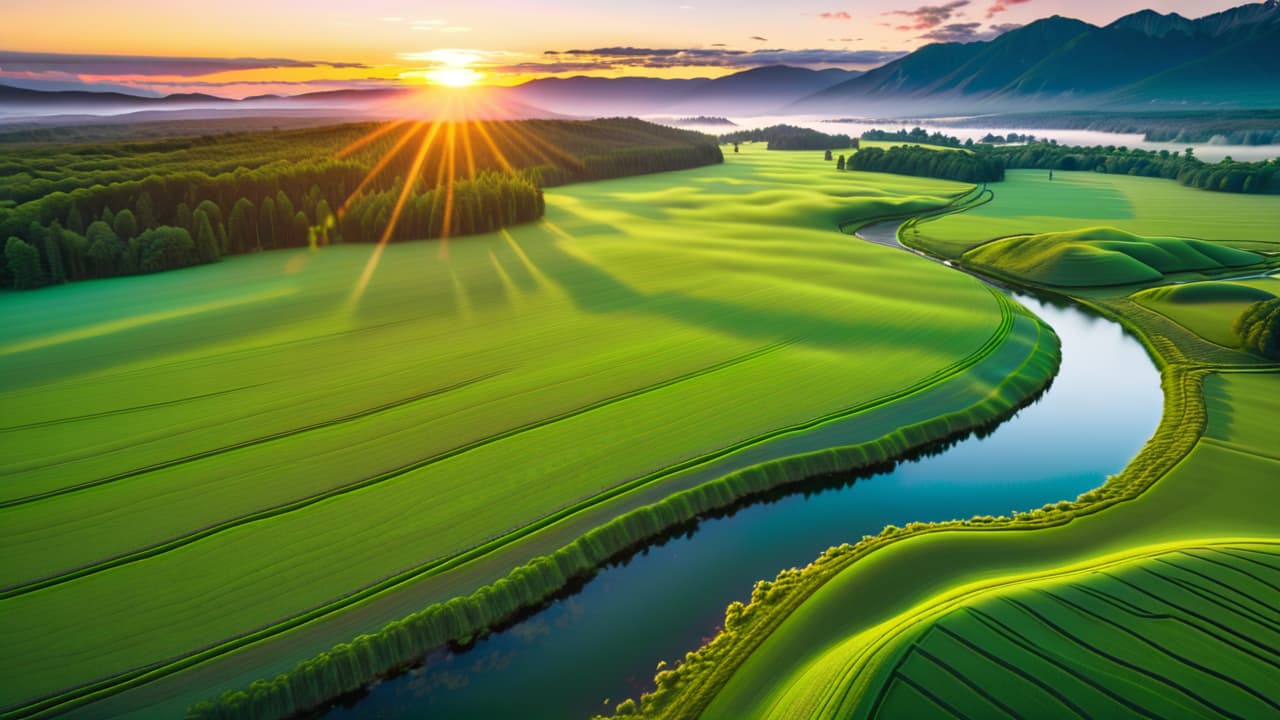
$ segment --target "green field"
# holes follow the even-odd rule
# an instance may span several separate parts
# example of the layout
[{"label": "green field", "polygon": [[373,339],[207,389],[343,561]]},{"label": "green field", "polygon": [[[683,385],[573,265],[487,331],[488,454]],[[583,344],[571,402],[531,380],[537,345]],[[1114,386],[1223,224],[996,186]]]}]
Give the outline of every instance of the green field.
[{"label": "green field", "polygon": [[[850,684],[850,668],[861,667],[889,626],[917,621],[947,593],[963,587],[1005,584],[1008,578],[1041,575],[1054,568],[1093,563],[1098,557],[1132,554],[1135,549],[1170,544],[1194,544],[1205,538],[1271,538],[1276,530],[1270,503],[1257,500],[1273,496],[1280,467],[1272,430],[1280,411],[1280,373],[1211,374],[1203,382],[1209,415],[1207,429],[1190,454],[1139,498],[1077,519],[1064,526],[1029,531],[945,531],[909,537],[863,557],[823,585],[780,625],[721,687],[703,717],[848,717],[848,708],[839,703],[863,700],[866,690]],[[1212,491],[1205,491],[1208,477],[1214,478]],[[1274,607],[1274,588],[1267,597]]]},{"label": "green field", "polygon": [[854,716],[892,718],[952,715],[963,717],[1106,717],[1122,706],[1134,714],[1164,717],[1221,716],[1262,717],[1280,710],[1280,689],[1272,681],[1280,667],[1275,651],[1280,631],[1269,616],[1280,572],[1280,542],[1252,544],[1201,544],[1162,550],[1069,573],[1058,572],[1046,580],[1029,580],[970,595],[939,610],[933,620],[904,628],[881,645],[866,666],[868,692],[846,703]]},{"label": "green field", "polygon": [[[939,716],[988,717],[1007,713],[1015,699],[1030,717],[1059,712],[1035,692],[1099,703],[1084,715],[1107,716],[1123,702],[1076,694],[1079,684],[1123,685],[1136,703],[1148,703],[1157,716],[1178,716],[1190,707],[1181,699],[1161,700],[1073,644],[1069,637],[1101,637],[1102,620],[1055,608],[1052,615],[1073,617],[1075,635],[1027,627],[1026,613],[1015,619],[1032,644],[1078,671],[1078,676],[1045,675],[1048,690],[1029,688],[1015,669],[1035,662],[1022,651],[975,640],[974,645],[1007,661],[1000,669],[969,660],[953,674],[916,652],[907,671],[898,664],[920,640],[978,631],[943,613],[973,598],[975,608],[1027,597],[1023,585],[1062,572],[1087,573],[1108,563],[1210,543],[1277,542],[1273,499],[1280,468],[1274,429],[1280,418],[1280,370],[1256,356],[1206,342],[1227,332],[1245,304],[1240,297],[1274,286],[1273,278],[1235,280],[1243,289],[1204,283],[1142,291],[1132,300],[1123,288],[1088,288],[1086,301],[1137,331],[1161,365],[1167,406],[1159,431],[1123,472],[1081,498],[1002,519],[908,526],[832,549],[803,569],[789,570],[755,588],[750,604],[730,606],[723,631],[673,670],[658,673],[656,691],[619,708],[618,717],[804,718]],[[1011,173],[1011,182],[994,185],[995,200],[961,213],[907,225],[906,242],[942,256],[987,257],[1003,278],[1042,287],[1052,281],[1085,286],[1095,268],[1067,267],[1062,275],[1045,274],[1044,255],[1094,239],[1110,246],[1103,251],[1143,262],[1158,283],[1168,271],[1187,270],[1187,260],[1239,257],[1229,244],[1262,248],[1280,208],[1276,198],[1231,215],[1232,197],[1181,188],[1174,183],[1078,173],[1054,182],[1058,203],[1026,173]],[[1162,623],[1127,623],[1138,628],[1128,639],[1105,634],[1115,657],[1136,659],[1214,696],[1245,718],[1275,711],[1277,698],[1267,679],[1274,674],[1276,656],[1246,659],[1196,631],[1179,633]],[[1153,651],[1148,644],[1175,641],[1206,663],[1230,662],[1238,681],[1231,689]],[[1186,194],[1188,201],[1157,214],[1146,204],[1142,221],[1117,223],[1120,205],[1107,210],[1103,195],[1140,205],[1155,198]],[[1223,220],[1204,243],[1133,237],[1127,232],[1192,234],[1210,204]],[[1229,608],[1203,608],[1201,627],[1240,629]],[[1241,590],[1270,609],[1280,605],[1280,586],[1273,582]],[[1127,229],[1105,233],[1082,228],[1102,221]],[[1014,234],[1028,247],[1010,249],[996,237]],[[1038,594],[1028,608],[1044,604]]]},{"label": "green field", "polygon": [[988,272],[1013,276],[1037,285],[1066,287],[1127,285],[1160,281],[1168,274],[1191,272],[1211,272],[1257,265],[1265,260],[1263,256],[1210,242],[1169,237],[1143,237],[1112,228],[1086,228],[1073,231],[1009,237],[984,244],[961,255],[964,264]]},{"label": "green field", "polygon": [[1075,231],[1087,227],[1110,227],[1141,236],[1191,238],[1223,242],[1242,249],[1275,252],[1280,251],[1280,239],[1275,230],[1280,219],[1275,197],[1201,191],[1166,180],[1086,172],[1058,172],[1050,182],[1046,172],[1031,170],[1009,170],[1005,181],[991,185],[997,200],[972,210],[919,224],[920,239],[927,240],[930,251],[955,260],[972,247],[1001,237]]},{"label": "green field", "polygon": [[[547,194],[546,220],[493,235],[388,246],[366,287],[360,277],[377,252],[366,245],[261,253],[161,275],[98,281],[0,297],[9,319],[0,335],[0,390],[6,411],[0,434],[0,543],[7,559],[0,571],[0,664],[6,668],[0,707],[18,715],[98,700],[83,716],[119,715],[144,706],[171,717],[195,701],[285,671],[301,660],[430,605],[468,593],[640,506],[779,458],[814,455],[772,478],[774,483],[827,466],[833,430],[849,445],[903,440],[898,428],[945,417],[960,427],[991,419],[993,398],[1015,402],[1048,377],[1057,344],[1041,325],[968,276],[836,233],[838,222],[929,210],[968,188],[940,181],[827,172],[820,155],[746,149],[723,166],[567,187]],[[1007,385],[1022,372],[1030,386]]]},{"label": "green field", "polygon": [[1227,282],[1204,281],[1143,291],[1134,295],[1134,300],[1144,306],[1164,315],[1209,341],[1225,347],[1240,347],[1240,339],[1232,330],[1231,323],[1223,323],[1224,318],[1237,318],[1253,303],[1280,295],[1280,279],[1269,277]]}]

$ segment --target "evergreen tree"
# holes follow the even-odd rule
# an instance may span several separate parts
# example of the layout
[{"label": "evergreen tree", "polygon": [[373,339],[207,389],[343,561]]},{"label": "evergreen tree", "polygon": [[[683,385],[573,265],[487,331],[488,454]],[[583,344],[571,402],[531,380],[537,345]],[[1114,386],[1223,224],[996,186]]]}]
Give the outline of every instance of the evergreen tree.
[{"label": "evergreen tree", "polygon": [[276,228],[276,239],[278,247],[294,247],[296,241],[291,237],[293,220],[296,212],[293,204],[283,190],[279,190],[276,195],[275,204],[277,213]]},{"label": "evergreen tree", "polygon": [[96,221],[88,227],[86,234],[87,247],[86,254],[97,277],[113,277],[121,273],[129,247],[120,240],[108,223],[104,221]]},{"label": "evergreen tree", "polygon": [[258,230],[257,219],[254,206],[248,199],[241,197],[234,206],[228,218],[228,254],[241,254],[258,248]]},{"label": "evergreen tree", "polygon": [[135,206],[137,221],[138,225],[143,229],[155,228],[158,222],[155,216],[153,199],[149,192],[144,190],[138,197]]},{"label": "evergreen tree", "polygon": [[7,241],[5,248],[5,255],[6,267],[11,278],[14,288],[19,290],[39,288],[43,283],[39,254],[35,248],[18,237],[10,237]]},{"label": "evergreen tree", "polygon": [[294,239],[295,245],[310,244],[312,241],[310,224],[304,212],[299,209],[294,216],[291,223],[292,229],[291,233]]},{"label": "evergreen tree", "polygon": [[67,281],[67,273],[63,257],[63,246],[64,242],[63,231],[59,223],[55,219],[45,235],[46,252],[49,270],[49,281],[54,284],[61,284]]},{"label": "evergreen tree", "polygon": [[274,249],[277,245],[277,235],[276,231],[277,221],[277,216],[275,203],[271,196],[266,196],[262,203],[259,214],[259,249]]},{"label": "evergreen tree", "polygon": [[836,167],[838,171],[842,171],[846,169],[846,157],[842,154],[838,158]]},{"label": "evergreen tree", "polygon": [[196,211],[193,216],[196,227],[195,247],[200,263],[211,263],[220,260],[220,248],[218,238],[208,214],[202,209]]},{"label": "evergreen tree", "polygon": [[194,220],[192,212],[189,206],[186,202],[182,202],[178,206],[175,212],[175,221],[177,227],[188,230],[190,233],[194,228]]},{"label": "evergreen tree", "polygon": [[122,240],[127,241],[135,237],[138,232],[138,226],[134,213],[128,209],[125,209],[116,215],[112,224],[113,229],[118,237]]},{"label": "evergreen tree", "polygon": [[81,214],[77,205],[73,204],[68,212],[65,225],[66,229],[78,234],[82,234],[87,231]]}]

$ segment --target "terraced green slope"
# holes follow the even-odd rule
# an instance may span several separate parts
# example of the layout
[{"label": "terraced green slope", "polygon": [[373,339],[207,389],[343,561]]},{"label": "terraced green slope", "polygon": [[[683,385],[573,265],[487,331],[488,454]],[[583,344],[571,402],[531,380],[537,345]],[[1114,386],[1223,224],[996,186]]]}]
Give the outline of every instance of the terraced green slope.
[{"label": "terraced green slope", "polygon": [[1017,236],[995,240],[965,252],[960,258],[965,264],[981,270],[1014,277],[1039,285],[1063,287],[1091,287],[1148,283],[1173,273],[1218,271],[1255,265],[1263,261],[1263,256],[1203,241],[1169,237],[1143,237],[1113,228],[1094,227],[1061,232]]},{"label": "terraced green slope", "polygon": [[[198,700],[283,672],[307,658],[436,603],[463,596],[624,516],[561,567],[575,573],[687,511],[731,502],[737,493],[880,457],[987,419],[1034,391],[1052,372],[1057,342],[1040,324],[970,278],[840,236],[839,221],[929,210],[967,188],[952,183],[829,173],[819,154],[769,154],[747,150],[722,167],[569,187],[548,194],[547,222],[456,242],[391,245],[362,289],[370,247],[267,253],[166,275],[87,283],[1,299],[12,322],[0,332],[0,396],[7,411],[0,432],[0,632],[1,708],[16,716],[83,705],[85,716],[120,715],[145,707],[171,717]],[[737,479],[634,524],[630,512],[727,476]],[[538,593],[563,583],[535,574]]]},{"label": "terraced green slope", "polygon": [[1236,348],[1240,347],[1240,338],[1233,332],[1231,323],[1224,323],[1224,319],[1239,317],[1252,303],[1272,298],[1280,294],[1280,278],[1256,278],[1248,280],[1228,282],[1203,281],[1150,289],[1134,294],[1133,300],[1164,315],[1209,341],[1222,346]]},{"label": "terraced green slope", "polygon": [[992,239],[1010,236],[1072,231],[1085,227],[1109,226],[1141,236],[1195,238],[1219,242],[1245,250],[1280,251],[1280,239],[1274,230],[1280,218],[1274,197],[1200,191],[1167,180],[1085,172],[1057,172],[1051,182],[1046,171],[1009,170],[1005,181],[990,185],[998,200],[973,210],[920,224],[919,234],[906,238],[909,244],[928,239],[930,252],[956,260],[967,250]]},{"label": "terraced green slope", "polygon": [[1163,717],[1233,716],[1262,718],[1280,711],[1280,688],[1272,681],[1280,668],[1280,625],[1276,624],[1275,602],[1280,579],[1280,543],[1191,545],[1043,581],[1018,583],[973,597],[881,648],[869,689],[852,711],[855,717],[885,718],[954,716],[971,718],[1004,716],[1052,718],[1104,717],[1118,713]]}]

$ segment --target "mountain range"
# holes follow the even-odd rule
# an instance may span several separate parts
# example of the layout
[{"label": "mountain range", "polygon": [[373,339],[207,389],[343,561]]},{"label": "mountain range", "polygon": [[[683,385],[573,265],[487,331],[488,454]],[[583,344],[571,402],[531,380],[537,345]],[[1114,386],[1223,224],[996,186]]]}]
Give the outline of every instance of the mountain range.
[{"label": "mountain range", "polygon": [[[595,77],[543,78],[512,87],[486,89],[486,118],[646,115],[710,115],[733,116],[812,114],[869,117],[918,116],[1068,110],[1142,111],[1239,108],[1280,108],[1280,0],[1264,0],[1196,19],[1144,9],[1102,27],[1059,16],[1041,19],[983,42],[931,44],[868,72],[833,69],[816,70],[778,65],[756,68],[713,79],[603,78]],[[334,113],[370,117],[430,113],[439,91],[428,88],[345,90],[289,96],[262,96],[235,101],[197,93],[154,98],[107,92],[70,91],[48,92],[0,86],[0,117],[79,114],[97,115],[165,111],[212,115],[222,112]]]},{"label": "mountain range", "polygon": [[968,112],[1026,110],[1028,101],[1035,101],[1037,109],[1150,109],[1161,107],[1184,109],[1190,106],[1280,107],[1280,1],[1269,0],[1241,6],[1195,20],[1146,10],[1119,19],[1104,28],[1058,16],[1042,19],[984,42],[932,44],[864,74],[806,97],[785,108],[785,112],[898,113],[954,111]]}]

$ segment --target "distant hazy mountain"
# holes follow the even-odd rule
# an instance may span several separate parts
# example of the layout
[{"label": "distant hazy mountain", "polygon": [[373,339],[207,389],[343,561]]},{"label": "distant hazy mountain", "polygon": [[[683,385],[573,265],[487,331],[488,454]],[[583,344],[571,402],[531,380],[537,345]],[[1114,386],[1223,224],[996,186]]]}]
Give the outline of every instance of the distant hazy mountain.
[{"label": "distant hazy mountain", "polygon": [[1104,28],[1057,16],[1040,20],[986,42],[933,44],[861,76],[818,92],[789,106],[787,112],[827,112],[871,114],[963,112],[1025,110],[1030,99],[1041,109],[1066,109],[1184,107],[1201,105],[1280,106],[1280,0],[1269,0],[1242,6],[1195,20],[1145,10],[1122,18]]},{"label": "distant hazy mountain", "polygon": [[0,85],[0,115],[46,109],[50,111],[123,112],[146,109],[162,109],[167,106],[187,106],[197,104],[226,104],[234,101],[203,94],[176,94],[161,98],[139,96],[116,92],[75,91],[42,91]]},{"label": "distant hazy mountain", "polygon": [[776,65],[757,68],[714,79],[669,80],[643,77],[613,78],[583,77],[538,79],[510,89],[511,96],[524,102],[563,113],[590,116],[673,114],[752,115],[767,113],[811,94],[858,76],[859,72],[834,69],[817,71],[804,68]]},{"label": "distant hazy mountain", "polygon": [[[9,122],[43,118],[56,118],[79,124],[98,118],[129,116],[154,121],[167,114],[176,119],[207,119],[261,115],[347,117],[353,119],[403,117],[434,119],[439,109],[450,107],[449,90],[427,87],[404,88],[353,89],[308,93],[290,96],[264,95],[235,100],[202,94],[175,94],[157,98],[110,92],[31,90],[0,85],[0,118]],[[516,119],[561,117],[555,113],[523,103],[499,89],[484,94],[483,102],[468,103],[467,116],[477,119]]]}]

